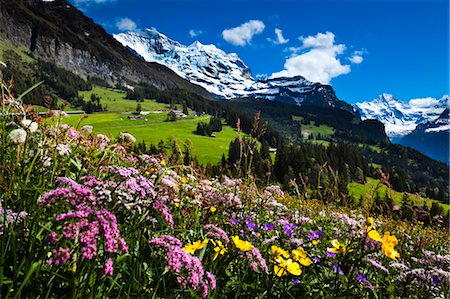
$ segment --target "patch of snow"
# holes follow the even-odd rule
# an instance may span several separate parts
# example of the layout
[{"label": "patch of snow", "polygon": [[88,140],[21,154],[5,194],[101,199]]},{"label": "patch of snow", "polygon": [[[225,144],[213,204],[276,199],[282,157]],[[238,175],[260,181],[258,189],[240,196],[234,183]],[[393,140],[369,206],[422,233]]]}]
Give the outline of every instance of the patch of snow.
[{"label": "patch of snow", "polygon": [[390,137],[399,137],[404,136],[412,132],[417,126],[419,124],[435,120],[448,106],[448,95],[444,96],[440,99],[429,98],[417,99],[413,99],[408,102],[404,102],[397,99],[391,95],[386,93],[369,102],[360,102],[355,104],[355,108],[359,111],[362,119],[376,119],[384,123],[387,135]]},{"label": "patch of snow", "polygon": [[437,132],[450,130],[450,124],[445,124],[447,125],[438,126],[440,127],[430,128],[426,129],[425,132]]}]

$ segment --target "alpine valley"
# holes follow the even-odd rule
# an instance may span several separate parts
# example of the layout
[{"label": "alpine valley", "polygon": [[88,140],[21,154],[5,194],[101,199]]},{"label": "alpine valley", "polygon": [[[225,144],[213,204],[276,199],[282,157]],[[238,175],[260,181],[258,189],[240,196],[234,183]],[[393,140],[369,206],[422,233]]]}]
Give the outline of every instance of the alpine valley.
[{"label": "alpine valley", "polygon": [[[279,16],[268,19],[266,33],[262,20],[251,20],[238,27],[220,26],[234,46],[248,43],[255,67],[270,65],[253,51],[270,49],[256,46],[258,38],[286,59],[284,73],[296,75],[255,79],[248,65],[237,55],[197,41],[186,46],[153,29],[141,29],[137,14],[161,27],[158,16],[183,35],[207,27],[193,27],[181,17],[212,27],[211,19],[258,15],[254,1],[239,1],[239,12],[227,1],[202,1],[200,8],[188,1],[91,0],[0,0],[0,298],[382,298],[447,298],[449,294],[449,167],[441,149],[448,141],[449,124],[448,95],[439,99],[415,99],[406,104],[386,94],[371,102],[352,105],[338,98],[333,86],[306,80],[314,77],[305,70],[289,73],[287,60],[306,57],[310,69],[335,77],[352,69],[354,75],[365,54],[352,44],[335,44],[333,32],[303,38],[298,55],[286,58],[283,49],[292,37],[287,28],[272,28]],[[353,35],[354,16],[366,19],[367,6],[358,11],[356,2],[290,1],[287,8],[273,0],[275,6],[288,9],[294,20],[290,27],[307,32],[296,20],[308,17],[330,27],[334,19],[359,41],[363,25]],[[233,14],[208,10],[209,3],[225,5]],[[306,2],[319,6],[313,10],[300,10]],[[86,14],[98,20],[109,18],[103,28]],[[352,92],[365,92],[349,80]],[[110,35],[112,26],[125,33]],[[268,17],[277,12],[263,7]],[[396,27],[387,21],[389,32]],[[241,10],[247,3],[252,2],[248,10]],[[398,145],[389,139],[401,138]],[[208,28],[215,37],[219,31]]]},{"label": "alpine valley", "polygon": [[[390,176],[393,188],[402,192],[416,192],[443,201],[448,195],[448,167],[410,148],[391,143],[388,139],[413,132],[418,123],[429,121],[424,134],[434,133],[438,130],[434,121],[442,113],[448,97],[436,101],[433,107],[413,106],[400,102],[386,94],[373,102],[359,104],[355,107],[337,98],[332,86],[308,81],[303,76],[270,78],[255,80],[250,69],[237,54],[225,52],[214,45],[205,45],[197,41],[187,46],[171,39],[153,28],[111,35],[66,0],[43,1],[39,0],[24,0],[16,1],[0,0],[0,27],[2,72],[5,77],[14,77],[14,89],[18,92],[39,81],[45,82],[24,98],[25,102],[38,106],[62,107],[64,102],[71,109],[98,113],[89,119],[98,121],[107,131],[117,127],[122,118],[118,116],[108,125],[103,124],[108,112],[121,112],[119,107],[134,105],[139,113],[147,104],[160,110],[179,107],[172,120],[184,114],[209,115],[212,125],[202,123],[194,118],[188,118],[198,127],[186,130],[186,134],[213,136],[211,127],[221,130],[218,119],[222,119],[231,131],[236,128],[258,139],[248,148],[252,152],[267,151],[248,163],[253,164],[257,177],[265,177],[264,173],[273,173],[273,179],[288,188],[290,180],[305,180],[314,185],[318,185],[317,176],[324,171],[340,179],[340,192],[347,193],[347,184],[353,180],[364,182],[366,176],[376,177],[379,167]],[[221,165],[207,167],[211,173],[236,172],[235,164],[242,164],[242,148],[231,138],[228,152],[222,150],[215,161],[222,159]],[[145,141],[152,143],[151,150],[157,152],[157,140],[151,139],[143,130],[135,128]],[[146,121],[152,122],[151,115],[134,117],[144,129]],[[146,151],[147,147],[144,142],[135,151]],[[275,156],[273,161],[267,153],[270,147]],[[130,121],[126,130],[131,131],[135,129]],[[161,129],[156,134],[167,140]],[[160,150],[164,150],[164,142],[160,143]],[[201,143],[213,140],[201,139]],[[254,154],[243,154],[248,157]]]}]

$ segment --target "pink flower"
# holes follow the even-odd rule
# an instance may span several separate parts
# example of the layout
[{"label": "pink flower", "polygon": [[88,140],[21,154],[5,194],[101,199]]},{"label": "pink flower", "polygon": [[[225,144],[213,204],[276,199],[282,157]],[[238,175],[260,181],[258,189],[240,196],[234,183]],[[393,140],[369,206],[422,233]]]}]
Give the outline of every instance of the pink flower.
[{"label": "pink flower", "polygon": [[104,276],[113,276],[113,269],[114,271],[113,265],[113,261],[110,257],[106,262],[103,269],[104,271]]}]

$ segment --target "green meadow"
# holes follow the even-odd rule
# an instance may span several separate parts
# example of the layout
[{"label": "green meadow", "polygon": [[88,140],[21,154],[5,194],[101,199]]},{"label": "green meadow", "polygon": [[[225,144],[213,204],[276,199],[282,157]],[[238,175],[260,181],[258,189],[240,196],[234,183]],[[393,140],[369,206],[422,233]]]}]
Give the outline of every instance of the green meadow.
[{"label": "green meadow", "polygon": [[223,131],[215,133],[216,138],[203,136],[194,134],[199,121],[209,122],[210,116],[194,117],[189,117],[172,122],[166,121],[167,117],[167,112],[160,113],[152,113],[142,116],[145,120],[129,120],[128,116],[132,114],[112,113],[98,113],[89,115],[85,120],[82,115],[73,115],[63,121],[75,127],[86,125],[93,125],[93,133],[101,133],[113,138],[118,137],[121,132],[127,132],[135,136],[138,141],[144,140],[148,146],[152,143],[156,145],[162,139],[167,146],[169,143],[168,139],[174,138],[182,148],[184,143],[190,141],[193,155],[195,155],[200,163],[215,163],[219,162],[223,154],[227,155],[230,142],[237,137],[237,131],[229,126],[223,126]]},{"label": "green meadow", "polygon": [[[393,200],[394,204],[401,205],[402,199],[405,193],[396,191],[383,184],[382,185],[378,179],[367,177],[365,184],[354,182],[349,183],[347,187],[348,189],[349,195],[353,196],[358,202],[362,195],[365,200],[373,196],[378,192],[379,195],[382,199],[386,197],[386,192]],[[418,195],[408,194],[414,203],[416,205],[420,206],[425,204],[430,207],[432,202],[438,202],[443,208],[445,212],[448,212],[450,207],[448,204],[444,204],[436,200],[432,199],[424,198]]]},{"label": "green meadow", "polygon": [[140,104],[142,111],[155,111],[160,109],[164,110],[168,110],[170,108],[167,104],[159,103],[154,100],[146,99],[142,102],[138,102],[134,100],[125,99],[126,93],[125,91],[117,89],[103,87],[94,85],[91,91],[82,91],[78,94],[86,100],[89,100],[92,94],[94,94],[101,98],[101,103],[103,107],[106,107],[107,112],[131,112],[136,111],[137,104]]}]

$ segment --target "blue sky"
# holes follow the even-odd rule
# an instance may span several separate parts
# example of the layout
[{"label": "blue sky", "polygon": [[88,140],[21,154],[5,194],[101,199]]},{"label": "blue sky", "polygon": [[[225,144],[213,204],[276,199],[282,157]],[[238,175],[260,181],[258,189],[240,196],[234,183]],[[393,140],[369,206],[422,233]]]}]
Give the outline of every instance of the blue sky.
[{"label": "blue sky", "polygon": [[416,98],[433,97],[437,98],[449,93],[449,5],[447,0],[396,0],[392,1],[382,0],[339,1],[335,0],[296,1],[292,0],[227,0],[199,0],[195,1],[181,0],[70,0],[74,4],[97,22],[103,25],[108,32],[115,33],[129,29],[154,27],[168,37],[187,45],[197,40],[205,44],[214,44],[227,52],[236,52],[250,68],[254,76],[275,76],[300,74],[311,80],[331,84],[339,98],[350,103],[373,99],[382,93],[389,93],[404,101]]}]

